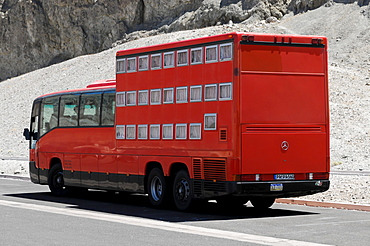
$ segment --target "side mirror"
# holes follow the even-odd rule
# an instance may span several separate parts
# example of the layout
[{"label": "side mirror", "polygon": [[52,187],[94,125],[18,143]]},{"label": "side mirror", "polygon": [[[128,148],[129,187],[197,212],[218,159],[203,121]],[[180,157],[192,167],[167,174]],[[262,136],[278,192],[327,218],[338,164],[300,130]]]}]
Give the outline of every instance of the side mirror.
[{"label": "side mirror", "polygon": [[23,136],[24,136],[26,140],[30,140],[30,132],[28,128],[25,128],[23,132]]}]

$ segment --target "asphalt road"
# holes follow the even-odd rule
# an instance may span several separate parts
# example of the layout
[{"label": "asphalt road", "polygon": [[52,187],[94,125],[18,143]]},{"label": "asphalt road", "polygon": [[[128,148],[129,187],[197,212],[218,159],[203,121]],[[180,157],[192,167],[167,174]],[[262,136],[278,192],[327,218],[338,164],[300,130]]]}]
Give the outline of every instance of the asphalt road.
[{"label": "asphalt road", "polygon": [[369,245],[370,239],[370,213],[366,212],[324,208],[315,208],[296,205],[276,204],[269,210],[262,212],[257,211],[249,204],[245,207],[231,210],[211,202],[201,205],[189,212],[180,212],[169,209],[154,209],[150,207],[146,197],[141,195],[134,195],[124,196],[111,193],[96,191],[90,191],[84,194],[60,198],[50,195],[47,186],[34,185],[28,181],[5,179],[0,179],[0,245],[180,245],[281,245]]}]

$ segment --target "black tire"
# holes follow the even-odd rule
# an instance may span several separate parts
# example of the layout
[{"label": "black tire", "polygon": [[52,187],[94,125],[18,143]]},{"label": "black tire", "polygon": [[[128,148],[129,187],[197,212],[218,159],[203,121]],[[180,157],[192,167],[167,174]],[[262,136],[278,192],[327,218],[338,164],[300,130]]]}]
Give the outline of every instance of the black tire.
[{"label": "black tire", "polygon": [[273,197],[254,197],[256,198],[251,198],[251,200],[250,200],[253,206],[257,209],[267,209],[273,205],[275,201],[275,198]]},{"label": "black tire", "polygon": [[152,205],[156,207],[163,206],[166,200],[167,192],[166,184],[164,176],[162,171],[158,168],[153,168],[150,172],[148,177],[147,188],[149,200]]},{"label": "black tire", "polygon": [[186,210],[190,208],[193,202],[193,190],[192,183],[189,176],[188,172],[184,170],[180,170],[176,175],[173,184],[173,197],[175,205],[178,210],[182,211]]},{"label": "black tire", "polygon": [[65,187],[64,182],[64,178],[63,171],[62,167],[60,163],[53,165],[49,172],[48,180],[48,184],[49,188],[52,193],[53,194],[59,196],[63,196],[67,194],[68,193],[68,189]]},{"label": "black tire", "polygon": [[248,198],[242,197],[235,197],[230,196],[226,197],[221,197],[216,199],[217,203],[224,207],[229,208],[240,208],[244,207],[244,203],[245,205],[249,200]]}]

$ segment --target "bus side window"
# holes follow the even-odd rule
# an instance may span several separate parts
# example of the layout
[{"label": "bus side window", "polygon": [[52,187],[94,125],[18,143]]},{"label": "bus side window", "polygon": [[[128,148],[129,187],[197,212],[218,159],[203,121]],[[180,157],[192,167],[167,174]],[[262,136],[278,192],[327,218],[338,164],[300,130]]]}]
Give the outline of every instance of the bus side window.
[{"label": "bus side window", "polygon": [[105,93],[103,94],[102,109],[102,126],[112,126],[114,125],[115,111],[115,93],[113,92],[108,92],[110,93]]},{"label": "bus side window", "polygon": [[63,127],[76,126],[77,126],[77,122],[79,105],[79,95],[66,95],[61,97],[60,105],[59,126]]},{"label": "bus side window", "polygon": [[99,126],[100,124],[100,115],[101,97],[101,93],[95,93],[93,94],[82,94],[81,97],[79,113],[79,125],[82,126]]},{"label": "bus side window", "polygon": [[41,119],[40,130],[40,136],[44,135],[46,133],[54,128],[58,127],[58,121],[59,101],[59,97],[55,97],[44,98],[41,105],[41,116],[40,121]]}]

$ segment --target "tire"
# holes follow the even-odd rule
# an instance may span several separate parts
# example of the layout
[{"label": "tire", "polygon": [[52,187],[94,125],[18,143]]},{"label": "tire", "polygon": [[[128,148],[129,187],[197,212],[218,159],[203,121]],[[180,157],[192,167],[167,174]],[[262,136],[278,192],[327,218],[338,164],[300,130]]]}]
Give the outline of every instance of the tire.
[{"label": "tire", "polygon": [[67,194],[68,193],[68,189],[65,187],[64,182],[64,178],[63,171],[62,167],[60,163],[53,165],[49,172],[48,180],[48,184],[49,188],[52,193],[53,194],[57,196],[63,196]]},{"label": "tire", "polygon": [[275,201],[275,198],[273,197],[255,197],[250,200],[253,206],[257,209],[262,209],[260,210],[267,209],[273,205]]},{"label": "tire", "polygon": [[159,168],[153,168],[150,172],[148,177],[147,188],[149,200],[152,205],[156,207],[163,206],[166,200],[165,199],[167,195],[167,191],[166,184],[163,173]]},{"label": "tire", "polygon": [[226,197],[221,197],[216,199],[217,203],[218,205],[219,203],[222,207],[229,208],[243,208],[245,203],[246,204],[249,200],[250,199],[243,197],[235,197],[230,196]]},{"label": "tire", "polygon": [[173,197],[176,208],[181,211],[188,210],[191,206],[193,202],[193,190],[192,183],[189,176],[187,171],[183,170],[180,170],[176,175],[174,180],[173,187]]}]

